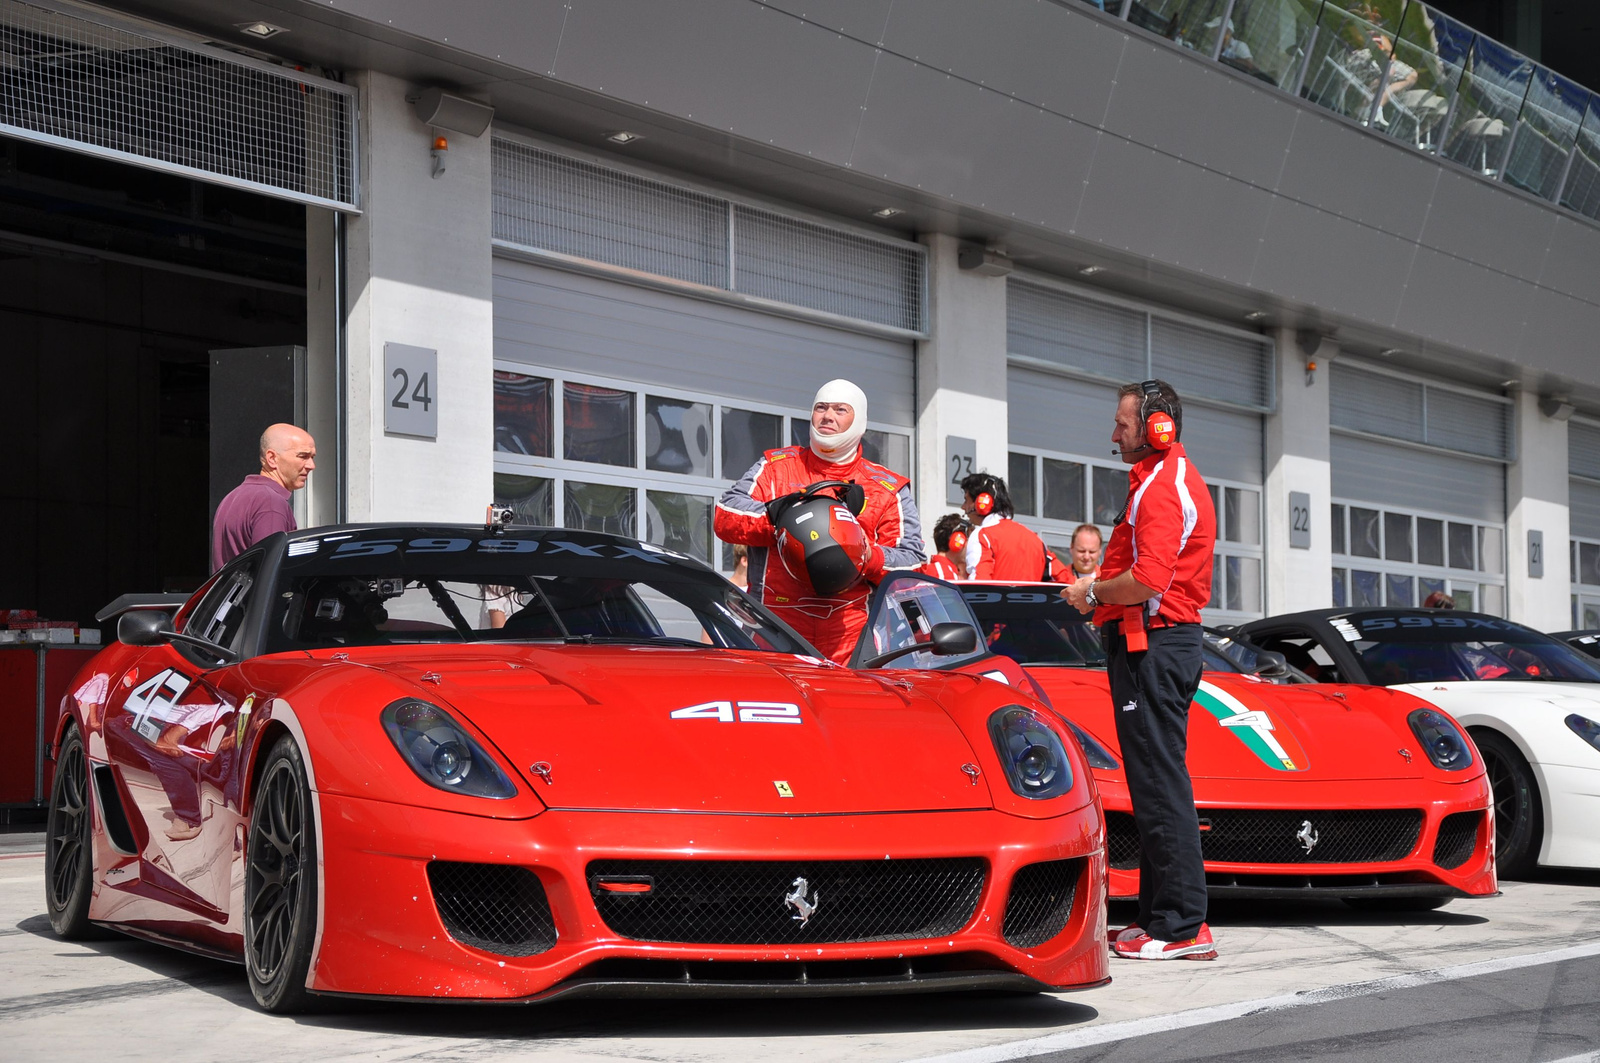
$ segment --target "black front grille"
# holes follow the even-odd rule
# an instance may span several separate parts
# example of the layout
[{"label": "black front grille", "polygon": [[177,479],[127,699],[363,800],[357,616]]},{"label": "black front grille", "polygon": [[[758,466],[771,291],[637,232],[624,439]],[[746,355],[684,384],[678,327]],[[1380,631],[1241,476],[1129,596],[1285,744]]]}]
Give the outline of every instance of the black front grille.
[{"label": "black front grille", "polygon": [[525,868],[504,865],[434,861],[427,868],[433,897],[443,924],[454,939],[469,946],[500,955],[525,957],[547,951],[556,943],[557,933],[546,894],[537,876]]},{"label": "black front grille", "polygon": [[1138,869],[1140,865],[1140,841],[1133,816],[1128,813],[1112,811],[1105,814],[1107,830],[1107,856],[1110,867],[1118,870]]},{"label": "black front grille", "polygon": [[1478,810],[1452,814],[1444,818],[1439,827],[1433,854],[1434,863],[1442,869],[1454,869],[1466,862],[1474,850],[1483,813]]},{"label": "black front grille", "polygon": [[[881,941],[945,936],[961,929],[974,916],[985,878],[984,861],[974,858],[843,861],[711,861],[707,860],[597,861],[588,866],[588,884],[599,914],[614,932],[634,940],[693,943],[770,944]],[[630,892],[604,890],[602,882],[627,883]]]},{"label": "black front grille", "polygon": [[[1415,848],[1424,819],[1420,809],[1337,811],[1200,809],[1202,853],[1207,862],[1287,865],[1304,864],[1388,862],[1403,859]],[[1125,869],[1139,867],[1139,841],[1132,817],[1124,813],[1107,813],[1108,853],[1112,868]]]},{"label": "black front grille", "polygon": [[1019,870],[1014,877],[1003,920],[1003,936],[1008,943],[1019,948],[1035,947],[1053,938],[1064,929],[1071,914],[1076,889],[1083,863],[1081,858],[1031,864]]}]

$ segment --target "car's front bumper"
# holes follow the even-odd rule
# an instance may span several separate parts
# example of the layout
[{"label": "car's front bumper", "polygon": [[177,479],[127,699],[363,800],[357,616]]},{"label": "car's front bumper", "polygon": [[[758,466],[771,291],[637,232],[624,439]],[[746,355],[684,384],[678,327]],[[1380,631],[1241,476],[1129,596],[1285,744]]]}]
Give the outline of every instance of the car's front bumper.
[{"label": "car's front bumper", "polygon": [[[988,988],[1035,990],[1091,987],[1107,981],[1103,829],[1093,804],[1055,819],[1026,819],[992,811],[787,817],[618,812],[550,811],[530,820],[504,821],[320,794],[321,922],[309,987],[321,993],[512,1002],[544,1000],[557,995],[808,995]],[[813,861],[926,859],[975,856],[986,864],[976,913],[956,932],[933,939],[770,945],[669,943],[626,939],[607,925],[589,889],[587,866],[597,860]],[[496,864],[530,869],[544,889],[556,929],[556,944],[534,955],[510,956],[463,944],[448,932],[430,887],[427,865],[434,861]],[[1081,858],[1071,910],[1063,930],[1034,948],[1009,945],[1001,931],[1014,874],[1027,864]]]}]

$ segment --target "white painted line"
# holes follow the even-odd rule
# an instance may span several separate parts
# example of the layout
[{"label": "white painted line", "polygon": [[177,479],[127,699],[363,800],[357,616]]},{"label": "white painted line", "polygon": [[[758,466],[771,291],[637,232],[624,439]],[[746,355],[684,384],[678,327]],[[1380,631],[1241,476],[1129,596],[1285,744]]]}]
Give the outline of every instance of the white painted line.
[{"label": "white painted line", "polygon": [[1557,1060],[1549,1061],[1549,1063],[1600,1063],[1600,1051],[1594,1051],[1566,1057]]},{"label": "white painted line", "polygon": [[36,883],[42,881],[41,876],[37,875],[31,875],[29,876],[0,878],[0,884],[5,884],[31,882]]},{"label": "white painted line", "polygon": [[[1277,1011],[1377,994],[1397,989],[1411,988],[1600,955],[1600,940],[1539,953],[1500,958],[1369,981],[1346,984],[1120,1022],[1082,1028],[1034,1038],[916,1059],[907,1063],[1002,1063],[1040,1054],[1105,1044],[1142,1036],[1198,1027]],[[1555,1063],[1597,1063],[1600,1053],[1588,1053]]]}]

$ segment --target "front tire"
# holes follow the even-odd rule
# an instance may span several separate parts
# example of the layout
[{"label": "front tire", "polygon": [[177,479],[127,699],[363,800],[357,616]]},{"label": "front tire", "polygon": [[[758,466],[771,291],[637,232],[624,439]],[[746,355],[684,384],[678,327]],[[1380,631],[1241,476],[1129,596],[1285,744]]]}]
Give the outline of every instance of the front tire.
[{"label": "front tire", "polygon": [[245,915],[245,963],[252,993],[260,1006],[271,1013],[289,1013],[310,1010],[316,1002],[306,988],[317,915],[316,843],[312,800],[302,755],[293,738],[285,734],[276,743],[266,759],[250,819],[244,893]]},{"label": "front tire", "polygon": [[1543,823],[1542,806],[1536,780],[1526,760],[1512,741],[1495,731],[1481,730],[1471,734],[1484,758],[1495,808],[1496,873],[1505,878],[1523,878],[1534,872],[1542,840]]},{"label": "front tire", "polygon": [[93,857],[89,771],[84,745],[78,727],[70,727],[58,753],[47,816],[45,885],[48,915],[54,932],[65,940],[79,940],[99,936],[87,917],[92,891]]}]

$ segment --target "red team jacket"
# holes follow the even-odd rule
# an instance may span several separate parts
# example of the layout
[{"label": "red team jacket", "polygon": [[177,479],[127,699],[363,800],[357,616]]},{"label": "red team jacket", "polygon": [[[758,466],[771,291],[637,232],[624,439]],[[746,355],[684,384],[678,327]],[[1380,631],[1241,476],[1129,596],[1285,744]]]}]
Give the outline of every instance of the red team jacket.
[{"label": "red team jacket", "polygon": [[[1151,455],[1131,467],[1127,508],[1124,518],[1114,529],[1106,548],[1100,579],[1108,579],[1131,569],[1137,581],[1159,592],[1143,605],[1150,618],[1160,617],[1170,623],[1200,622],[1200,611],[1208,602],[1211,594],[1212,556],[1215,539],[1215,514],[1209,489],[1179,443],[1168,450]],[[1124,619],[1125,614],[1135,615],[1140,606],[1100,605],[1093,617],[1097,625]]]},{"label": "red team jacket", "polygon": [[969,538],[966,559],[971,579],[1016,582],[1057,580],[1059,574],[1069,582],[1058,559],[1037,534],[1014,520],[996,514],[987,517]]},{"label": "red team jacket", "polygon": [[951,562],[941,553],[935,553],[928,561],[916,570],[921,573],[949,582],[959,580],[961,577],[955,565]]},{"label": "red team jacket", "polygon": [[[847,662],[866,619],[866,607],[872,588],[889,570],[918,568],[925,560],[919,519],[908,479],[857,454],[851,463],[827,464],[805,445],[767,451],[717,503],[713,526],[718,539],[749,546],[749,591],[825,655],[839,663]],[[834,598],[817,596],[805,578],[795,579],[769,550],[775,543],[775,530],[765,514],[765,503],[830,478],[856,483],[864,487],[866,500],[858,520],[875,545],[863,580]]]}]

